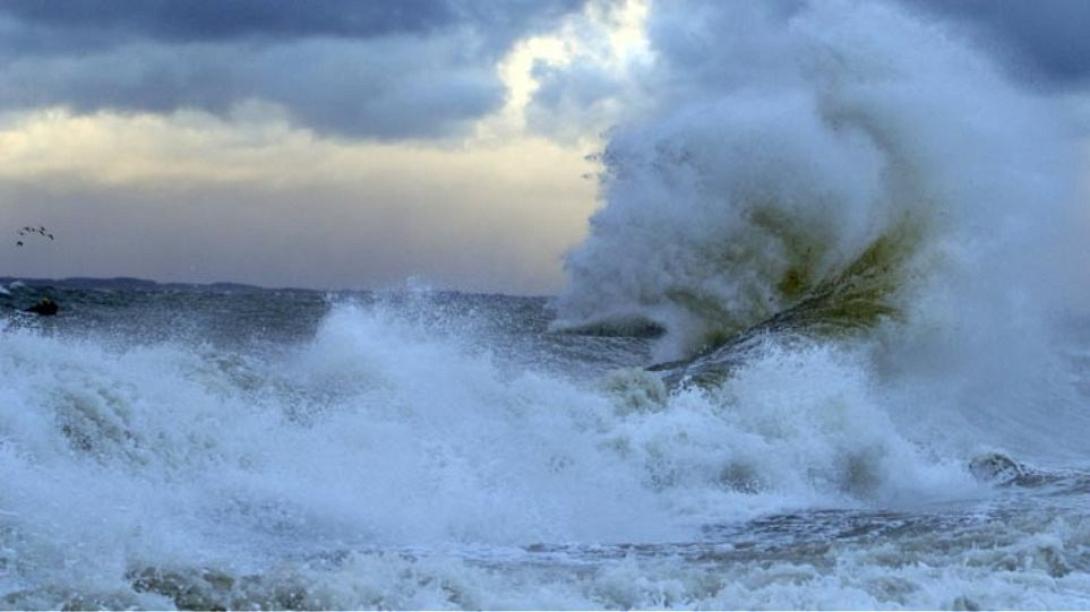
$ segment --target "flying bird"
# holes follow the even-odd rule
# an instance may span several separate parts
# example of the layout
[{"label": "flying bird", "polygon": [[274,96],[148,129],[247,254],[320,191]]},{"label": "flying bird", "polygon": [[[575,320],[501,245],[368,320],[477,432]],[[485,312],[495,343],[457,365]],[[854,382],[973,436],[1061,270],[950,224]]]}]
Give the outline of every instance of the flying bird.
[{"label": "flying bird", "polygon": [[[22,237],[37,234],[52,241],[56,238],[53,233],[49,232],[45,226],[40,226],[36,228],[31,226],[25,226],[18,230],[17,231],[17,236]],[[21,247],[25,245],[25,241],[21,239],[16,242],[16,247]]]}]

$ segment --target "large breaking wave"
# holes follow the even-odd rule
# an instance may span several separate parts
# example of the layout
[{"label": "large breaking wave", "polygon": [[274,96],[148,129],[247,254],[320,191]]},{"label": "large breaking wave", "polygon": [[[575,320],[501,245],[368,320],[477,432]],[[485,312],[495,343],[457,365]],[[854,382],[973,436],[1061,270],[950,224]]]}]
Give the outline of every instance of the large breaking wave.
[{"label": "large breaking wave", "polygon": [[1062,252],[1063,228],[1076,220],[1072,146],[1049,104],[1008,84],[994,66],[939,27],[884,3],[823,2],[786,10],[770,4],[662,3],[651,23],[652,44],[661,52],[648,89],[656,100],[653,109],[615,128],[603,157],[604,207],[593,217],[589,239],[568,257],[570,288],[556,301],[560,328],[597,329],[653,324],[669,331],[658,356],[667,360],[689,355],[803,302],[821,301],[825,312],[814,321],[840,328],[872,327],[885,320],[998,330],[1020,324],[1026,310],[1053,306],[1058,275],[1048,268]]},{"label": "large breaking wave", "polygon": [[[410,306],[336,302],[307,339],[268,347],[209,343],[223,328],[161,331],[151,339],[14,325],[2,331],[0,363],[0,607],[647,607],[808,606],[1025,606],[1028,588],[1044,606],[1085,605],[1087,521],[1067,508],[991,514],[957,503],[997,495],[975,472],[1021,470],[1006,454],[1047,470],[1085,468],[1089,417],[1072,383],[1084,378],[1059,351],[1050,320],[1069,297],[1054,262],[1070,260],[1068,229],[1077,225],[1071,147],[1048,102],[1014,88],[986,61],[938,27],[886,4],[834,2],[783,10],[762,3],[657,3],[649,25],[660,63],[650,76],[653,109],[616,127],[605,154],[604,201],[586,242],[567,260],[572,284],[555,302],[561,329],[605,331],[660,328],[654,361],[677,359],[665,375],[634,366],[586,377],[593,364],[613,362],[611,337],[544,350],[550,339],[530,323],[540,304],[501,297],[471,298],[490,314],[486,325],[418,316],[441,310],[431,295]],[[292,313],[299,305],[270,291],[245,306]],[[509,318],[519,330],[518,343],[489,333],[489,325]],[[125,314],[167,325],[175,319],[134,307]],[[715,540],[733,529],[760,535],[754,540]]]},{"label": "large breaking wave", "polygon": [[[241,597],[239,605],[303,606],[267,590],[293,587],[291,580],[326,580],[346,555],[408,554],[420,547],[469,554],[474,550],[565,543],[619,544],[686,541],[704,525],[751,518],[766,512],[822,506],[852,507],[975,486],[962,461],[927,459],[875,408],[872,391],[845,354],[819,347],[804,352],[770,352],[755,360],[715,394],[693,391],[668,394],[657,377],[639,369],[619,370],[588,386],[537,368],[525,369],[473,347],[478,338],[420,323],[404,312],[340,304],[325,318],[313,340],[278,353],[224,350],[185,341],[121,347],[106,339],[53,336],[38,331],[7,329],[0,352],[3,381],[0,397],[0,583],[2,607],[108,606],[225,605],[222,598]],[[213,600],[199,599],[192,589],[213,589],[205,581],[230,585]],[[336,607],[362,606],[360,593],[342,593]],[[238,591],[245,576],[259,576],[251,595]],[[298,588],[310,597],[326,597],[312,585]]]}]

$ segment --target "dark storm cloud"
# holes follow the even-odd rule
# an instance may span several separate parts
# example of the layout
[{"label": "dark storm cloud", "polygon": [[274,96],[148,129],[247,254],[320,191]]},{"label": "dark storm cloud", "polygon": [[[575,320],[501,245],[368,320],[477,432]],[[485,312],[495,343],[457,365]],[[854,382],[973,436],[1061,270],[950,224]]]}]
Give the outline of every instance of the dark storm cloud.
[{"label": "dark storm cloud", "polygon": [[241,102],[256,100],[278,104],[299,124],[331,135],[386,138],[442,136],[501,106],[505,95],[494,65],[517,39],[548,26],[561,16],[580,7],[582,0],[492,2],[488,0],[289,1],[239,0],[179,2],[164,0],[107,0],[59,1],[9,0],[0,6],[0,108],[29,108],[62,105],[83,113],[102,109],[161,112],[193,107],[224,115]]},{"label": "dark storm cloud", "polygon": [[1023,78],[1055,86],[1082,86],[1090,82],[1090,0],[902,0],[906,4],[945,18],[951,18],[970,28],[978,36],[985,47],[989,47],[1007,61],[1010,68]]},{"label": "dark storm cloud", "polygon": [[257,100],[279,104],[296,123],[324,134],[352,137],[398,138],[443,136],[496,108],[504,100],[504,91],[491,63],[458,52],[475,44],[472,34],[460,33],[422,39],[391,37],[362,40],[340,39],[302,39],[295,42],[245,50],[223,45],[133,45],[81,57],[57,56],[14,62],[0,69],[5,87],[0,88],[0,105],[18,108],[63,105],[77,112],[92,112],[101,109],[166,113],[180,108],[197,108],[226,116],[240,102]]},{"label": "dark storm cloud", "polygon": [[331,37],[364,38],[412,33],[421,34],[448,27],[468,24],[479,28],[487,38],[503,46],[514,38],[582,5],[583,0],[292,0],[50,0],[6,0],[0,4],[0,15],[19,22],[36,34],[65,33],[78,43],[97,39],[104,45],[136,38],[178,43],[235,40],[242,38],[281,40],[303,37]]},{"label": "dark storm cloud", "polygon": [[0,12],[33,27],[99,31],[108,34],[131,35],[172,42],[220,40],[248,36],[286,37],[325,35],[329,36],[366,37],[397,32],[418,32],[448,24],[456,18],[456,11],[444,0],[400,0],[396,2],[376,2],[352,0],[325,0],[318,2],[251,0],[190,1],[162,0],[6,0],[0,7]]}]

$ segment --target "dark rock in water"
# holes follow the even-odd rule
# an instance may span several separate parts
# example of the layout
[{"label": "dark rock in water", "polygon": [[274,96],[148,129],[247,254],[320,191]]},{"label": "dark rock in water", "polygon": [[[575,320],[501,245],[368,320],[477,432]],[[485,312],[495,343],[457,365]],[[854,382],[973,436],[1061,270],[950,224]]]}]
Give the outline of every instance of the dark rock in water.
[{"label": "dark rock in water", "polygon": [[1033,480],[1032,475],[1026,467],[1007,456],[1000,453],[988,453],[973,458],[969,463],[969,470],[976,479],[982,482],[1003,485],[1015,485],[1028,484],[1028,481]]},{"label": "dark rock in water", "polygon": [[1002,486],[1033,487],[1039,487],[1063,482],[1067,476],[1062,473],[1045,471],[1023,464],[1002,453],[994,452],[980,455],[970,460],[968,467],[973,476],[981,482]]},{"label": "dark rock in water", "polygon": [[969,470],[976,479],[982,482],[1001,484],[1012,484],[1026,474],[1022,466],[1009,457],[999,453],[988,453],[973,458],[969,463]]},{"label": "dark rock in water", "polygon": [[59,305],[50,298],[43,298],[35,305],[25,309],[24,312],[32,313],[44,316],[51,316],[56,315],[59,311]]}]

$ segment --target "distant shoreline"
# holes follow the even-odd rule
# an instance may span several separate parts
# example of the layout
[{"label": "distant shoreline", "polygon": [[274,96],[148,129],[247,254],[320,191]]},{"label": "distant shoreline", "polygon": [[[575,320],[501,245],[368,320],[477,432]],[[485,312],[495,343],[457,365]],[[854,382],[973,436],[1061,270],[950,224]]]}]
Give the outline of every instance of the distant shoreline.
[{"label": "distant shoreline", "polygon": [[[80,290],[177,291],[264,292],[268,291],[319,293],[375,293],[398,292],[398,288],[372,289],[280,287],[269,287],[233,282],[196,283],[192,282],[163,282],[132,277],[117,277],[105,278],[93,277],[39,278],[0,276],[0,286],[10,287],[11,283],[20,282],[34,288],[47,287]],[[436,294],[495,295],[515,298],[548,299],[551,295],[532,295],[508,294],[493,292],[478,292],[444,288],[435,290]]]},{"label": "distant shoreline", "polygon": [[125,289],[129,290],[198,289],[238,290],[251,291],[283,290],[298,291],[323,291],[299,288],[275,288],[229,282],[199,283],[162,282],[132,277],[99,278],[95,277],[71,277],[59,279],[49,278],[35,278],[0,276],[0,284],[8,285],[14,282],[20,282],[30,286],[49,286],[70,289]]}]

